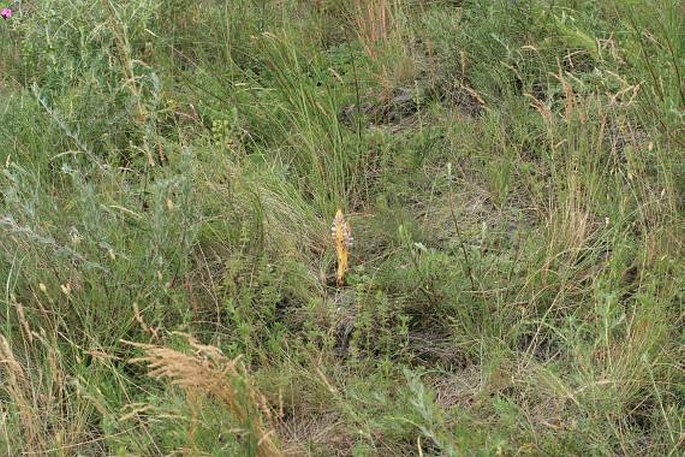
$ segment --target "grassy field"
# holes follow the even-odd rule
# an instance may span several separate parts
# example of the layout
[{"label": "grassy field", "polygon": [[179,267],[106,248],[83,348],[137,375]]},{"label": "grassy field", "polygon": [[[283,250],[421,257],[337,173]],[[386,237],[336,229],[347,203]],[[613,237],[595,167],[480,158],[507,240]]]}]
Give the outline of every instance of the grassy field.
[{"label": "grassy field", "polygon": [[[67,456],[191,455],[234,456],[438,456],[491,455],[680,456],[685,454],[685,3],[677,0],[403,0],[200,0],[192,3],[175,0],[3,0],[12,13],[0,25],[0,454]],[[330,228],[340,209],[355,240],[334,240]],[[346,255],[350,269],[337,269]]]}]

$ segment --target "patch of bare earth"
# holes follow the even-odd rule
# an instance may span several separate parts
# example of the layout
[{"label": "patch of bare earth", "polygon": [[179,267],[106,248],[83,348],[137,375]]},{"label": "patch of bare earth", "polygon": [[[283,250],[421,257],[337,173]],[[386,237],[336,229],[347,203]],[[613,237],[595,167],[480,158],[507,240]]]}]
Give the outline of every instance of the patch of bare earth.
[{"label": "patch of bare earth", "polygon": [[317,413],[303,411],[287,418],[280,423],[277,431],[283,442],[283,449],[286,455],[294,457],[305,456],[310,456],[314,450],[326,450],[326,455],[337,456],[349,455],[349,451],[355,444],[356,438],[348,432],[339,414],[335,412],[321,412]]}]

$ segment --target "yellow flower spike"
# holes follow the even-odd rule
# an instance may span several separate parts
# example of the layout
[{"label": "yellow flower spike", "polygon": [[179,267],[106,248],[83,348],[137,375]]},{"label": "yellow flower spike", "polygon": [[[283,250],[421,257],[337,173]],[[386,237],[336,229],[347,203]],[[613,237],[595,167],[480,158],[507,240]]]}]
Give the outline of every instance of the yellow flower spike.
[{"label": "yellow flower spike", "polygon": [[332,235],[334,239],[337,257],[337,262],[338,266],[336,276],[336,283],[338,287],[344,285],[345,277],[349,267],[348,261],[349,249],[351,246],[353,239],[351,235],[351,231],[348,223],[347,223],[341,210],[338,210],[335,216],[331,230]]}]

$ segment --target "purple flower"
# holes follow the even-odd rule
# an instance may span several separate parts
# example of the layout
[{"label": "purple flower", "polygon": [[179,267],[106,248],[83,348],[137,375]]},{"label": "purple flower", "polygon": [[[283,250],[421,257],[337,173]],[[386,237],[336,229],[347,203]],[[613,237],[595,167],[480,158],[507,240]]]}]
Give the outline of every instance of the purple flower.
[{"label": "purple flower", "polygon": [[12,15],[12,10],[9,8],[5,8],[0,11],[0,16],[2,16],[5,20],[10,18]]}]

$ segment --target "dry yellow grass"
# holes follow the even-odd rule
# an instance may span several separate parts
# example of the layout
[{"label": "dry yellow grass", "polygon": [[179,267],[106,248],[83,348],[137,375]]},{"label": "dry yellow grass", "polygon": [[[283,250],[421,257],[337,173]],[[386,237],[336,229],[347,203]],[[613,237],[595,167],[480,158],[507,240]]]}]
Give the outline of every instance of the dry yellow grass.
[{"label": "dry yellow grass", "polygon": [[393,25],[393,20],[390,2],[386,0],[371,2],[355,0],[353,6],[353,21],[359,39],[364,45],[365,50],[370,57],[375,59],[377,56],[377,47],[384,44],[388,41]]},{"label": "dry yellow grass", "polygon": [[0,335],[0,362],[3,366],[5,390],[17,410],[18,415],[21,423],[22,437],[27,446],[31,449],[42,450],[44,442],[42,435],[43,428],[40,423],[40,417],[35,412],[31,399],[31,393],[26,391],[30,384],[26,378],[26,374],[21,364],[17,361],[7,340],[4,336]]},{"label": "dry yellow grass", "polygon": [[155,379],[167,379],[184,389],[190,398],[194,398],[199,394],[211,395],[223,403],[239,423],[245,424],[257,442],[257,456],[262,457],[272,457],[285,455],[276,444],[274,429],[263,421],[260,413],[263,413],[269,421],[272,416],[265,406],[264,398],[252,384],[246,369],[239,361],[240,357],[230,360],[216,347],[201,344],[190,335],[183,335],[188,341],[195,354],[189,355],[163,346],[126,342],[143,350],[146,355],[131,360],[131,362],[146,364],[149,370],[149,376]]}]

